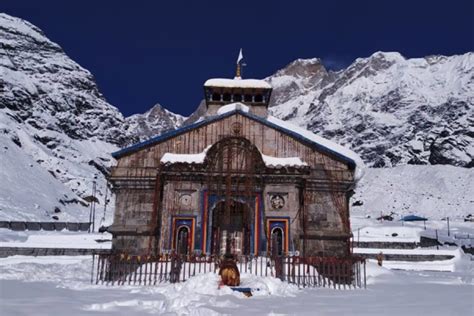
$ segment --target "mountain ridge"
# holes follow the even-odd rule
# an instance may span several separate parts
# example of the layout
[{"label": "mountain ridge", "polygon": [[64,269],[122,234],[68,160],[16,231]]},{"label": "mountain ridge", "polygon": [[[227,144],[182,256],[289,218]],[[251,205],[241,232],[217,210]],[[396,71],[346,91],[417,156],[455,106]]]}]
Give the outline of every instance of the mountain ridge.
[{"label": "mountain ridge", "polygon": [[[473,134],[474,130],[473,112],[474,96],[474,54],[470,52],[462,55],[446,56],[440,55],[406,59],[398,52],[377,52],[366,58],[359,58],[346,68],[336,72],[327,71],[320,59],[296,60],[266,79],[274,88],[274,97],[271,102],[271,113],[279,118],[305,126],[312,131],[351,148],[360,154],[369,165],[375,167],[394,166],[402,164],[447,164],[464,167],[472,167],[474,156]],[[305,69],[307,76],[300,76]],[[397,133],[391,134],[394,129],[398,129]]]}]

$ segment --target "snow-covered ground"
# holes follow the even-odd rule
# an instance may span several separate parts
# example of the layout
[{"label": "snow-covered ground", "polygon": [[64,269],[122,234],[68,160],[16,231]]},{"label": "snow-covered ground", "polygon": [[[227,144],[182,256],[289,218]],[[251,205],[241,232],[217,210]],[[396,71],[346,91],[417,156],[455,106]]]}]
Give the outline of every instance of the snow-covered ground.
[{"label": "snow-covered ground", "polygon": [[275,279],[242,275],[242,285],[255,289],[253,297],[249,298],[226,287],[218,289],[218,277],[213,274],[202,275],[179,284],[168,284],[151,287],[110,287],[90,284],[91,257],[16,257],[0,259],[0,291],[1,297],[0,314],[5,315],[113,315],[157,314],[178,315],[216,315],[223,314],[246,315],[418,315],[426,314],[435,315],[471,315],[473,310],[474,285],[472,278],[472,262],[465,256],[459,259],[457,271],[448,273],[440,272],[419,272],[393,271],[378,267],[375,263],[369,262],[367,267],[368,283],[368,290],[337,290],[321,288],[300,289]]},{"label": "snow-covered ground", "polygon": [[[452,254],[454,259],[429,262],[384,261],[384,268],[378,267],[372,260],[367,263],[367,290],[336,290],[324,288],[311,288],[301,289],[275,279],[241,274],[242,286],[252,288],[254,296],[249,298],[226,287],[218,288],[219,280],[217,275],[211,273],[197,276],[179,284],[163,284],[156,286],[116,286],[94,285],[90,283],[92,263],[90,256],[78,256],[34,257],[16,256],[0,259],[0,315],[52,315],[56,314],[81,315],[130,315],[141,314],[194,315],[218,315],[222,314],[245,315],[407,315],[427,314],[436,315],[470,315],[474,307],[473,257],[462,253],[457,247],[441,247],[441,249],[383,249],[383,253]],[[352,220],[353,232],[359,231],[361,241],[383,241],[416,242],[420,236],[438,229],[440,236],[446,232],[446,221],[428,221],[426,231],[423,223],[382,222],[362,216],[354,216]],[[111,236],[107,234],[90,234],[67,232],[16,232],[0,229],[0,245],[7,246],[65,247],[69,246],[82,248],[101,247],[110,247],[110,242],[96,243],[97,239],[107,240]],[[472,223],[466,223],[455,219],[451,224],[451,235],[457,232],[473,233]],[[363,251],[374,251],[378,253],[380,249],[363,249]]]}]

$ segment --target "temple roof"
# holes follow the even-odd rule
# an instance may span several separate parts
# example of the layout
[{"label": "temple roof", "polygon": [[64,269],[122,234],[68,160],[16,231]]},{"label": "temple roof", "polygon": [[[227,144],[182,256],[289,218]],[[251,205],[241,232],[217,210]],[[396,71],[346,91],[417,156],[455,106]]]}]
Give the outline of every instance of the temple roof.
[{"label": "temple roof", "polygon": [[215,79],[210,79],[205,82],[204,87],[212,87],[235,88],[246,88],[267,89],[272,89],[272,86],[268,83],[262,80],[252,79],[243,79],[237,78],[231,79],[217,78],[213,78]]},{"label": "temple roof", "polygon": [[225,112],[218,115],[205,118],[194,123],[162,134],[145,141],[120,150],[111,154],[117,159],[129,154],[154,145],[176,136],[183,134],[199,127],[206,125],[233,115],[238,114],[277,130],[290,136],[320,151],[328,154],[356,169],[355,179],[359,179],[363,173],[364,163],[356,153],[349,149],[317,135],[307,130],[271,116],[265,118],[248,113],[248,107],[244,107],[236,105],[231,107],[230,104]]}]

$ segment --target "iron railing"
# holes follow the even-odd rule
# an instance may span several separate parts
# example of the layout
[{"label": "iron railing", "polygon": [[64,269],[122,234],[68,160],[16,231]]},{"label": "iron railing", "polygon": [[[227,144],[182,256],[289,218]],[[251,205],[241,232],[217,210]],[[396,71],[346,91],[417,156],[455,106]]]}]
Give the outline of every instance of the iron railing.
[{"label": "iron railing", "polygon": [[[220,256],[197,256],[170,254],[165,254],[159,256],[116,254],[93,254],[93,260],[91,278],[91,283],[95,284],[116,285],[156,285],[162,283],[172,283],[183,282],[192,277],[203,273],[219,273]],[[366,279],[365,258],[353,256],[343,258],[335,257],[314,257],[280,256],[271,257],[259,256],[239,256],[235,261],[241,275],[250,274],[263,277],[275,277],[299,287],[327,287],[341,289],[366,288]]]}]

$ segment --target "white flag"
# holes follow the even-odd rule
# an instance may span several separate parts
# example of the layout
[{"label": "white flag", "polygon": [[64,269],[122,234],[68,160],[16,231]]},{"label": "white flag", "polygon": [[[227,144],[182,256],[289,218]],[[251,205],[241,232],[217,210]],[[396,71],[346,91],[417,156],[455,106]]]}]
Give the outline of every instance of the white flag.
[{"label": "white flag", "polygon": [[237,63],[238,65],[241,61],[242,59],[243,61],[243,55],[242,50],[241,48],[238,56]]}]

